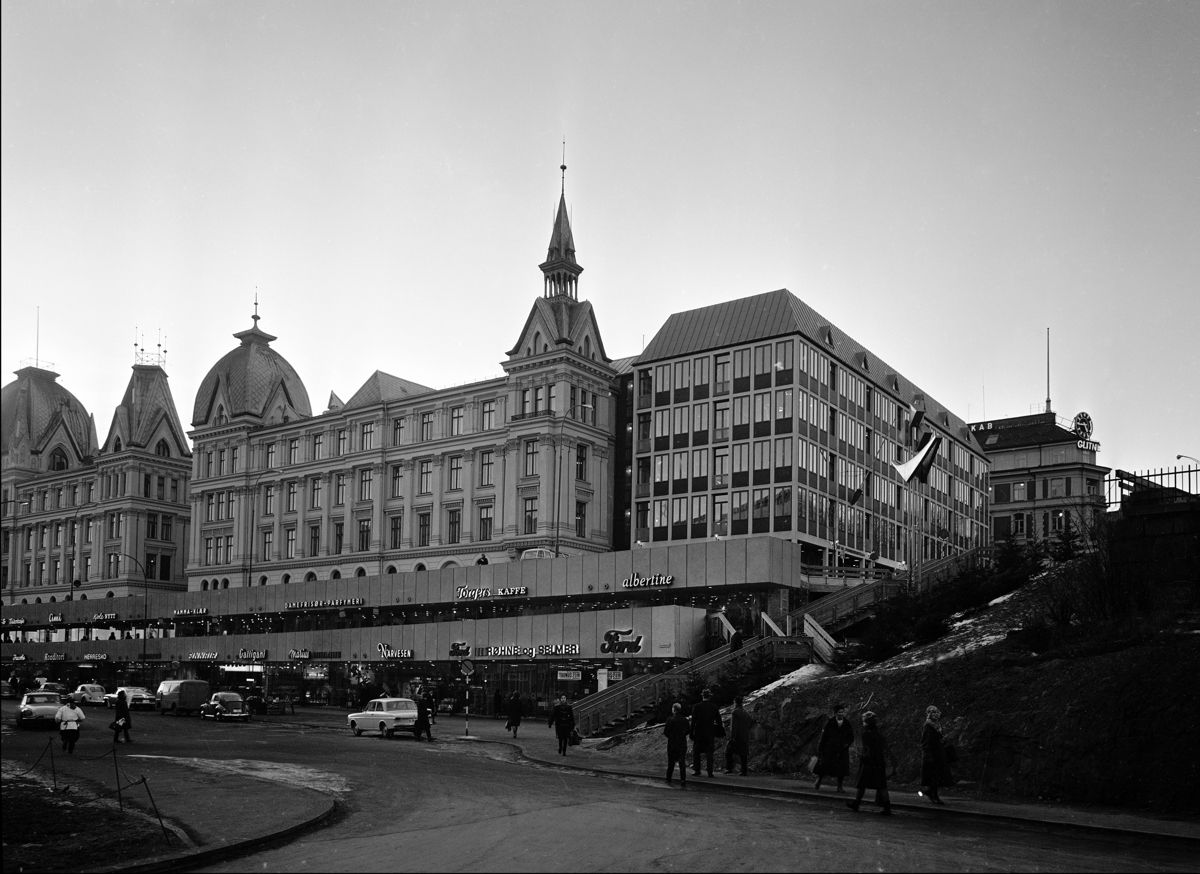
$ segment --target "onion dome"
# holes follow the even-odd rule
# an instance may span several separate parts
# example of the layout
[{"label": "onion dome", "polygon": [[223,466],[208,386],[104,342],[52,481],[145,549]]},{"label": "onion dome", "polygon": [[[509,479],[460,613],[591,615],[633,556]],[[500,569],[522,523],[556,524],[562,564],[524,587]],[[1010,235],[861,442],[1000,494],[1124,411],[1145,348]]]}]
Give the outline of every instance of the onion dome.
[{"label": "onion dome", "polygon": [[14,467],[40,471],[64,470],[90,460],[97,450],[98,442],[94,419],[74,395],[57,382],[59,374],[31,365],[15,372],[17,379],[5,386],[0,393],[0,448],[6,469]]},{"label": "onion dome", "polygon": [[306,388],[293,367],[268,345],[277,337],[258,329],[259,316],[254,314],[254,327],[233,335],[241,344],[221,358],[210,370],[203,380],[197,393],[192,420],[193,427],[222,424],[239,420],[249,420],[256,424],[269,424],[311,417],[311,408]]}]

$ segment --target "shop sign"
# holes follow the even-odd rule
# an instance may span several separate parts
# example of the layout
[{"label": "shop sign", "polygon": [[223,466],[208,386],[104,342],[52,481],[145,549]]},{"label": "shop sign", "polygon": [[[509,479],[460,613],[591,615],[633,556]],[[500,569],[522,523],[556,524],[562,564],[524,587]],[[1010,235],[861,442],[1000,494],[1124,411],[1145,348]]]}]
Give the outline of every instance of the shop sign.
[{"label": "shop sign", "polygon": [[608,678],[609,682],[616,682],[623,679],[623,670],[608,669]]},{"label": "shop sign", "polygon": [[377,647],[380,654],[383,659],[413,659],[413,650],[409,649],[396,649],[387,644],[380,642]]},{"label": "shop sign", "polygon": [[200,615],[206,615],[209,611],[207,607],[194,607],[192,608],[177,608],[173,610],[173,615],[177,616]]},{"label": "shop sign", "polygon": [[1089,440],[1078,440],[1076,444],[1078,449],[1089,451],[1099,451],[1100,445],[1098,442]]},{"label": "shop sign", "polygon": [[17,662],[22,662],[26,660],[26,656],[23,654],[14,654],[12,657],[12,661]]},{"label": "shop sign", "polygon": [[189,660],[214,660],[218,658],[218,653],[215,651],[198,651],[188,653],[186,657]]},{"label": "shop sign", "polygon": [[65,661],[65,653],[59,652],[45,652],[43,660],[48,662],[53,661]]},{"label": "shop sign", "polygon": [[93,621],[105,621],[118,619],[117,613],[113,612],[114,613],[95,613],[93,617]]},{"label": "shop sign", "polygon": [[340,607],[356,607],[365,605],[365,599],[361,598],[347,598],[345,599],[334,599],[294,602],[290,602],[285,605],[285,609],[291,610],[318,609]]},{"label": "shop sign", "polygon": [[489,657],[498,658],[513,657],[558,656],[575,656],[580,655],[580,644],[542,644],[534,646],[527,646],[512,644],[476,647],[475,652],[476,657]]},{"label": "shop sign", "polygon": [[63,615],[60,613],[50,613],[48,616],[48,622],[53,623],[63,623]]},{"label": "shop sign", "polygon": [[469,657],[471,654],[471,647],[466,641],[456,641],[451,643],[449,654],[451,658],[458,658]]},{"label": "shop sign", "polygon": [[22,626],[26,624],[26,618],[4,618],[2,622],[3,626]]},{"label": "shop sign", "polygon": [[557,673],[557,679],[561,681],[578,681],[582,680],[582,672],[578,670],[559,670]]},{"label": "shop sign", "polygon": [[464,586],[460,586],[455,588],[455,598],[463,600],[477,600],[495,597],[524,596],[528,595],[528,587],[501,587],[494,591],[489,588],[472,588]]},{"label": "shop sign", "polygon": [[673,575],[655,574],[647,577],[639,576],[636,572],[632,575],[622,580],[621,585],[624,588],[665,587],[673,584],[675,578]]},{"label": "shop sign", "polygon": [[643,636],[637,634],[636,638],[628,639],[633,633],[633,629],[623,630],[612,629],[604,633],[604,641],[600,646],[600,652],[606,654],[641,653]]},{"label": "shop sign", "polygon": [[83,656],[84,660],[93,661],[104,661],[109,659],[109,653],[85,653]]},{"label": "shop sign", "polygon": [[238,657],[239,659],[252,661],[257,660],[265,661],[268,657],[266,649],[262,650],[251,650],[243,648],[239,650]]},{"label": "shop sign", "polygon": [[288,651],[288,660],[305,660],[313,658],[310,650],[306,649],[292,649]]}]

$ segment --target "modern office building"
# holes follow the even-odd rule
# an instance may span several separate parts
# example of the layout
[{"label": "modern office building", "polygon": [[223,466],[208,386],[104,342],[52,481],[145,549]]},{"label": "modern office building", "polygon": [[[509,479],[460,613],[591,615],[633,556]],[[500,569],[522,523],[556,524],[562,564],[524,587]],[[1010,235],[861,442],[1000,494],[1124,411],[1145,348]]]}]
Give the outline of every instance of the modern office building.
[{"label": "modern office building", "polygon": [[1021,543],[1057,537],[1065,531],[1088,532],[1105,509],[1104,480],[1110,469],[1097,464],[1096,457],[1101,445],[1092,439],[1093,423],[1088,413],[1081,412],[1069,423],[1049,409],[1037,414],[971,423],[971,432],[990,461],[992,493],[991,510],[992,539],[996,542],[1010,540]]},{"label": "modern office building", "polygon": [[[963,420],[793,294],[784,289],[672,315],[633,363],[625,388],[631,409],[632,545],[692,542],[709,538],[766,534],[800,544],[805,564],[899,567],[985,544],[988,539],[987,462]],[[907,477],[900,467],[909,461],[927,434],[942,438],[933,449],[926,482]]]},{"label": "modern office building", "polygon": [[187,500],[192,458],[159,356],[140,353],[103,443],[98,442],[94,418],[58,380],[58,374],[39,367],[26,367],[16,372],[17,379],[3,388],[2,446],[4,507],[3,600],[8,603],[54,604],[75,599],[87,601],[186,589],[187,546],[191,521]]}]

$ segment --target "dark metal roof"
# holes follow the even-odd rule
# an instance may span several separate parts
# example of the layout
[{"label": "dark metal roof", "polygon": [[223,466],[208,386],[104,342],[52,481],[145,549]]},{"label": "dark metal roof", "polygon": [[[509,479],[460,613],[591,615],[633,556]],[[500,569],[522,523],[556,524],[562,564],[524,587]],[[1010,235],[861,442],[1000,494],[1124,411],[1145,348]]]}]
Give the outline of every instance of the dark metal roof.
[{"label": "dark metal roof", "polygon": [[1074,443],[1080,438],[1075,433],[1057,424],[1056,415],[1052,412],[1003,420],[996,420],[986,423],[972,423],[972,433],[977,443],[988,453],[1016,448],[1041,446],[1064,443]]}]

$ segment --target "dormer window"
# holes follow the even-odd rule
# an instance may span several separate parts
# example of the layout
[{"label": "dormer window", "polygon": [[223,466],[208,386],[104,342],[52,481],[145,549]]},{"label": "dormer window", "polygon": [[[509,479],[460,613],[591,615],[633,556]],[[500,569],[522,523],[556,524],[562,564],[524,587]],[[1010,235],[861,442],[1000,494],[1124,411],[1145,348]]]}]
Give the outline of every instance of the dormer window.
[{"label": "dormer window", "polygon": [[160,439],[155,447],[155,454],[156,456],[165,458],[170,457],[170,449],[169,445],[165,439]]},{"label": "dormer window", "polygon": [[49,464],[50,471],[66,471],[69,467],[69,462],[66,454],[61,447],[56,447],[50,455]]}]

